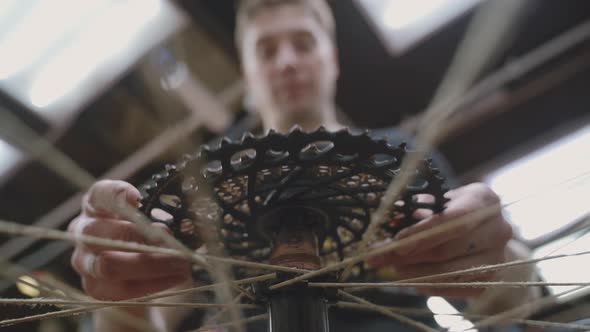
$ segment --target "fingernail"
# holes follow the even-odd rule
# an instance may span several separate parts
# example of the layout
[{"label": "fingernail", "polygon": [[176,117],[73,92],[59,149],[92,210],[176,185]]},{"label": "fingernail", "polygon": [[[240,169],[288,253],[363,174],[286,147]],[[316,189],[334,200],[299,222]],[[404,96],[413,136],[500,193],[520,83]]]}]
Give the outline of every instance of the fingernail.
[{"label": "fingernail", "polygon": [[125,192],[121,191],[114,195],[111,200],[109,205],[105,208],[116,213],[121,215],[124,214],[125,210]]},{"label": "fingernail", "polygon": [[83,262],[82,262],[84,270],[91,276],[94,278],[100,278],[102,274],[96,262],[96,255],[92,254],[87,254],[87,255],[83,257]]},{"label": "fingernail", "polygon": [[119,204],[120,204],[126,200],[126,191],[122,190],[117,190],[117,194],[115,195],[116,199],[116,203]]}]

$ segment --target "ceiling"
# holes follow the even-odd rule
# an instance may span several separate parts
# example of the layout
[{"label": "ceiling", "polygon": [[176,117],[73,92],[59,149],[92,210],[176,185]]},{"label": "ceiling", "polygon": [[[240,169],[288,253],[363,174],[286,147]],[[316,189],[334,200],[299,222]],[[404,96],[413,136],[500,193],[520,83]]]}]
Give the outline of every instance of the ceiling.
[{"label": "ceiling", "polygon": [[[337,103],[356,125],[372,128],[396,125],[405,119],[411,118],[426,108],[445,72],[472,16],[472,12],[463,15],[404,53],[396,56],[391,54],[374,29],[374,25],[359,7],[357,1],[331,1],[337,23],[339,55],[341,75],[338,85]],[[539,93],[541,96],[528,98],[509,107],[510,111],[503,111],[472,128],[467,128],[460,134],[447,141],[441,148],[459,173],[464,173],[477,167],[538,136],[542,136],[562,124],[572,121],[585,114],[589,100],[584,88],[589,78],[588,66],[584,65],[577,72]],[[513,37],[504,47],[487,71],[488,73],[521,56],[590,17],[590,3],[582,0],[564,3],[531,1],[527,3]],[[195,21],[203,22],[222,48],[235,57],[232,45],[233,17],[233,5],[227,1],[179,1]],[[533,81],[543,79],[542,75],[557,68],[588,49],[588,42],[508,87],[504,91],[511,93]],[[503,132],[502,137],[498,137],[497,132]]]}]

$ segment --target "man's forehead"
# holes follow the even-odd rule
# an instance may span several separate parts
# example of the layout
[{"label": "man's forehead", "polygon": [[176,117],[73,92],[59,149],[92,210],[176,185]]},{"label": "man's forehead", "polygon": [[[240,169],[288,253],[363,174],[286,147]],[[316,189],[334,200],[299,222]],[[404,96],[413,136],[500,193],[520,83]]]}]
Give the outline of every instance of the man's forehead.
[{"label": "man's forehead", "polygon": [[245,42],[253,42],[295,32],[308,32],[312,33],[321,32],[322,28],[315,18],[310,10],[298,5],[281,5],[279,6],[266,8],[261,10],[253,16],[245,26],[244,32]]}]

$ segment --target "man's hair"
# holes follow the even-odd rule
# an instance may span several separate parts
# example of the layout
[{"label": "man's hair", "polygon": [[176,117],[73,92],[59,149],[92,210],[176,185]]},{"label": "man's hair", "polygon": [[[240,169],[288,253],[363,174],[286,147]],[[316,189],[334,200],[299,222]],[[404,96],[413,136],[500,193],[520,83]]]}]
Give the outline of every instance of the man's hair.
[{"label": "man's hair", "polygon": [[237,9],[236,22],[235,41],[237,49],[241,52],[243,39],[243,35],[245,28],[249,21],[251,19],[261,10],[283,5],[298,5],[308,9],[313,16],[327,32],[333,41],[335,41],[335,24],[333,14],[329,6],[325,0],[238,0]]}]

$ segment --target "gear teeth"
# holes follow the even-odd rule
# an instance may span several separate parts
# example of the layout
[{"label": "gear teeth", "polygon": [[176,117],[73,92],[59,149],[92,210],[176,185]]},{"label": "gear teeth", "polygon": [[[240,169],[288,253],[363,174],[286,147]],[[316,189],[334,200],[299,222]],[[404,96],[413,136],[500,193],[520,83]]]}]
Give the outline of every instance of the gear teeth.
[{"label": "gear teeth", "polygon": [[429,181],[430,182],[439,186],[443,184],[445,181],[445,179],[441,177],[437,176],[436,176]]},{"label": "gear teeth", "polygon": [[246,132],[242,135],[241,140],[241,144],[253,142],[255,140],[255,136],[250,132]]},{"label": "gear teeth", "polygon": [[289,134],[297,133],[301,133],[303,132],[301,126],[296,124],[297,125],[295,125],[289,130]]},{"label": "gear teeth", "polygon": [[336,132],[337,133],[342,133],[352,135],[351,130],[349,127],[345,127],[341,129]]},{"label": "gear teeth", "polygon": [[182,159],[182,161],[186,163],[187,162],[189,162],[193,160],[193,156],[189,154],[184,154],[181,159]]},{"label": "gear teeth", "polygon": [[144,205],[144,201],[148,198],[149,198],[149,194],[146,190],[142,188],[140,191],[140,202],[142,206]]},{"label": "gear teeth", "polygon": [[[442,202],[443,205],[451,201],[451,199],[444,196],[443,195]],[[450,189],[445,185],[444,184],[441,188],[441,191],[444,192],[448,192]]]},{"label": "gear teeth", "polygon": [[232,144],[232,140],[228,139],[230,138],[225,137],[223,138],[222,139],[220,143],[220,148],[223,148]]},{"label": "gear teeth", "polygon": [[153,180],[150,180],[142,186],[142,189],[149,195],[151,195],[157,187],[157,183]]},{"label": "gear teeth", "polygon": [[[337,163],[337,167],[348,167],[350,163],[362,171],[376,172],[374,176],[364,180],[369,182],[381,179],[386,183],[398,174],[402,159],[413,153],[405,143],[391,145],[386,134],[380,139],[375,139],[370,135],[371,131],[345,127],[335,132],[329,131],[322,126],[311,132],[303,131],[300,126],[294,126],[285,134],[270,129],[266,135],[256,136],[248,132],[244,133],[240,139],[234,140],[225,137],[210,145],[203,145],[197,153],[183,156],[183,160],[176,165],[166,165],[165,171],[156,174],[140,188],[141,198],[141,211],[145,213],[162,204],[158,196],[164,193],[173,193],[182,199],[188,207],[218,204],[214,208],[224,210],[219,199],[247,196],[247,187],[240,185],[240,193],[224,192],[218,184],[237,183],[232,181],[222,182],[230,178],[239,177],[242,171],[259,171],[285,165],[312,165],[317,162]],[[431,164],[431,160],[421,159],[421,165],[415,170],[420,178],[428,182],[427,187],[420,186],[408,188],[409,196],[402,199],[407,210],[410,205],[411,193],[430,193],[435,196],[435,203],[432,207],[433,212],[437,213],[443,210],[447,200],[443,195],[447,190],[439,170]],[[192,221],[217,219],[189,209],[174,215],[172,226],[178,228],[185,217]],[[247,157],[238,162],[236,168],[229,163],[236,153],[246,151],[251,149],[256,150],[257,158],[249,164]],[[384,224],[380,232],[389,236],[416,221],[407,216],[407,222],[398,225]],[[333,144],[329,154],[306,148],[304,154],[302,149],[318,141],[327,141]],[[198,190],[197,183],[207,183],[213,186],[212,191],[214,197],[210,198],[210,202],[201,204],[203,197],[203,190]],[[230,254],[236,255],[247,254],[256,248],[236,248],[227,246]],[[200,238],[199,232],[190,235],[178,233],[182,242],[188,243]],[[206,171],[207,162],[221,162],[219,172]],[[185,188],[184,183],[187,175],[193,177],[195,187]],[[357,179],[346,184],[354,194],[360,180]],[[363,223],[363,228],[353,232],[354,238],[358,240],[367,227]],[[192,166],[202,167],[191,176],[186,170]],[[375,188],[376,193],[386,190],[380,181]],[[376,206],[380,198],[376,196],[368,206]],[[351,243],[341,242],[338,251]],[[377,163],[376,159],[387,160],[382,164]],[[270,185],[274,184],[275,179],[270,178]],[[247,256],[256,260],[261,257]],[[366,212],[367,219],[371,212]],[[192,197],[198,198],[191,202]],[[223,235],[219,240],[224,241]],[[247,220],[240,220],[245,224]],[[250,231],[244,228],[244,232]]]},{"label": "gear teeth", "polygon": [[206,154],[211,152],[214,149],[209,145],[202,145],[200,149],[199,153],[201,156],[204,152]]},{"label": "gear teeth", "polygon": [[388,139],[384,138],[377,141],[377,143],[382,147],[389,149],[392,147]]},{"label": "gear teeth", "polygon": [[357,136],[362,135],[365,129],[353,128],[347,127],[349,130],[349,132],[351,135],[356,137]]}]

